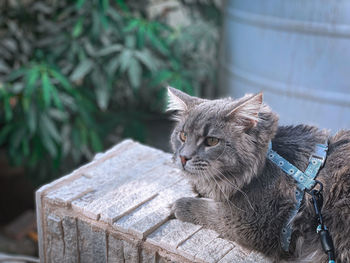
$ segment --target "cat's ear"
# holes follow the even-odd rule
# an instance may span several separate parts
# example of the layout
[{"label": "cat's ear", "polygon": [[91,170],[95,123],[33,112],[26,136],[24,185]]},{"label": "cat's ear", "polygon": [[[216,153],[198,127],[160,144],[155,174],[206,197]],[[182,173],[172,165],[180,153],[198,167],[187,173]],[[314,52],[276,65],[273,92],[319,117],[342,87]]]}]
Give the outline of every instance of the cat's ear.
[{"label": "cat's ear", "polygon": [[[242,102],[235,105],[226,116],[226,117],[230,119],[234,119],[237,123],[247,129],[251,128],[257,125],[259,118],[258,120],[258,116],[263,100],[263,95],[261,91],[260,93],[253,95],[246,95],[246,96],[242,98]],[[247,97],[249,98],[244,98]]]},{"label": "cat's ear", "polygon": [[169,86],[168,87],[168,102],[167,111],[175,111],[184,112],[189,110],[190,108],[199,103],[200,99],[195,97],[193,97],[183,92]]}]

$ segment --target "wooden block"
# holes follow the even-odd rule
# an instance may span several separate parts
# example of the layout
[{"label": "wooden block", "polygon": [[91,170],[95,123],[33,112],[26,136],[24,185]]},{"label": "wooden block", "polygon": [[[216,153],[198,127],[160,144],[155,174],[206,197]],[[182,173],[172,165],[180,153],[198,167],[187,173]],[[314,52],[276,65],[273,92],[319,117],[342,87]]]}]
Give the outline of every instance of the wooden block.
[{"label": "wooden block", "polygon": [[202,250],[195,255],[195,259],[201,261],[211,263],[217,262],[226,255],[229,251],[233,249],[234,245],[230,242],[224,239],[220,238],[215,238],[205,246],[204,246]]},{"label": "wooden block", "polygon": [[195,259],[195,255],[199,253],[200,251],[204,249],[204,247],[214,239],[218,237],[219,235],[218,233],[212,230],[206,229],[201,229],[180,245],[177,249],[178,253],[182,255],[187,258],[194,260]]},{"label": "wooden block", "polygon": [[237,262],[244,258],[245,262],[267,262],[257,253],[252,253],[237,246],[232,242],[219,238],[216,232],[174,219],[170,220],[170,205],[179,198],[197,196],[192,191],[191,187],[181,174],[181,171],[171,164],[171,155],[128,140],[114,147],[105,153],[97,155],[93,161],[68,175],[40,188],[36,194],[40,257],[42,262],[82,262],[86,263],[99,262],[148,262],[152,263],[161,262],[199,262],[203,263],[216,262]]}]

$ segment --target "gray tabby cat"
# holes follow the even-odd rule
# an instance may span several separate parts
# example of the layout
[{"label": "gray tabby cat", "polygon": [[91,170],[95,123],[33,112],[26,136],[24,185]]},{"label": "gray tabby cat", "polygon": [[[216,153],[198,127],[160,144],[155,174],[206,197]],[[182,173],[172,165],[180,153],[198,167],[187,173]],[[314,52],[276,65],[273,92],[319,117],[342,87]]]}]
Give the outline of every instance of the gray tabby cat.
[{"label": "gray tabby cat", "polygon": [[328,132],[307,125],[289,126],[278,126],[278,117],[262,100],[262,94],[249,95],[237,100],[229,98],[214,100],[206,100],[190,96],[173,88],[168,88],[169,110],[176,110],[176,126],[171,136],[171,141],[174,152],[174,159],[183,170],[198,194],[198,198],[185,197],[178,200],[172,206],[175,217],[183,221],[191,222],[217,231],[223,237],[237,242],[241,245],[261,252],[277,262],[285,261],[306,262],[327,262],[327,257],[324,253],[315,230],[317,225],[313,208],[308,195],[305,196],[300,210],[293,220],[293,234],[288,254],[281,247],[281,230],[295,204],[295,196],[296,182],[266,158],[269,140],[273,142],[271,148],[302,171],[306,169],[310,155],[313,151],[316,144],[328,140],[329,148],[326,162],[316,178],[324,184],[324,204],[322,210],[325,222],[332,236],[336,251],[337,262],[350,262],[350,131],[341,131],[331,137]]}]

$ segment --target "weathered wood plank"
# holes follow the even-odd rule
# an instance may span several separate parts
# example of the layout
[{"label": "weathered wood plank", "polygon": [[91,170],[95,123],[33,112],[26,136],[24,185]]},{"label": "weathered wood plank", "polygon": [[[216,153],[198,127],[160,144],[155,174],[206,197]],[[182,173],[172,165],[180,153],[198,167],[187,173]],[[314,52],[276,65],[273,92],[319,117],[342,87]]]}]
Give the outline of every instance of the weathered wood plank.
[{"label": "weathered wood plank", "polygon": [[62,262],[73,263],[78,262],[79,260],[77,232],[76,218],[69,216],[64,216],[62,220],[63,233],[64,241],[64,258]]},{"label": "weathered wood plank", "polygon": [[166,208],[161,208],[149,214],[129,227],[128,232],[133,234],[140,239],[143,239],[161,225],[165,223],[169,219],[170,215],[170,210]]},{"label": "weathered wood plank", "polygon": [[270,263],[271,261],[267,258],[263,256],[263,255],[257,252],[253,251],[253,253],[252,251],[246,259],[246,262],[253,263],[257,262],[262,263]]},{"label": "weathered wood plank", "polygon": [[143,249],[140,254],[140,263],[156,263],[157,261],[157,253],[154,251],[148,251]]},{"label": "weathered wood plank", "polygon": [[134,244],[132,244],[126,241],[123,241],[124,255],[124,262],[127,263],[139,263],[139,258],[140,251],[139,247]]},{"label": "weathered wood plank", "polygon": [[107,238],[108,246],[108,255],[107,262],[110,263],[124,263],[124,251],[123,242],[122,240],[117,238],[110,234]]},{"label": "weathered wood plank", "polygon": [[79,250],[80,262],[89,263],[93,263],[93,242],[91,242],[92,229],[92,225],[80,219],[77,220],[78,238],[78,244]]},{"label": "weathered wood plank", "polygon": [[92,230],[90,238],[90,242],[93,244],[92,249],[92,261],[95,263],[103,263],[107,262],[107,238],[105,230],[101,229],[97,227],[93,227]]},{"label": "weathered wood plank", "polygon": [[195,255],[199,253],[207,244],[219,236],[220,235],[216,232],[212,230],[206,229],[201,229],[180,245],[177,249],[178,253],[183,256],[192,260],[196,259],[195,258]]},{"label": "weathered wood plank", "polygon": [[61,218],[54,214],[50,214],[47,218],[47,233],[46,240],[47,244],[46,257],[47,262],[60,262],[62,261],[60,260],[64,258],[64,252],[65,248],[64,243],[62,227],[62,222]]},{"label": "weathered wood plank", "polygon": [[90,178],[82,177],[80,177],[66,185],[63,186],[56,190],[49,193],[46,197],[47,198],[51,201],[55,203],[61,203],[65,205],[67,205],[73,200],[82,196],[87,193],[92,191],[93,190]]},{"label": "weathered wood plank", "polygon": [[191,189],[191,186],[185,180],[181,180],[175,184],[170,187],[165,189],[158,194],[155,198],[136,209],[132,212],[116,221],[113,225],[117,230],[124,232],[128,232],[133,234],[142,239],[160,225],[165,222],[170,215],[170,210],[169,208],[170,204],[180,197],[195,196]]},{"label": "weathered wood plank", "polygon": [[[168,187],[181,179],[177,173],[171,173],[171,175],[165,177],[163,173],[169,173],[175,170],[169,166],[165,168],[162,166],[146,170],[142,167],[135,166],[127,170],[127,176],[122,179],[124,180],[119,179],[112,182],[108,182],[91,194],[92,201],[84,199],[84,195],[80,200],[75,200],[72,204],[74,208],[83,212],[87,216],[95,220],[100,218],[104,221],[111,223],[125,214],[134,209],[143,203],[151,199],[164,188]],[[161,165],[162,160],[159,160],[160,163],[154,163],[154,165]]]},{"label": "weathered wood plank", "polygon": [[152,233],[147,237],[146,241],[155,245],[157,245],[167,249],[171,251],[176,251],[176,249],[180,244],[186,240],[200,229],[201,229],[201,226],[192,224],[191,223],[183,222],[177,219],[173,219],[168,221]]},{"label": "weathered wood plank", "polygon": [[[247,255],[243,253],[242,252],[239,248],[235,247],[225,255],[218,263],[233,263],[231,262],[240,263],[249,263],[249,261],[247,261]],[[260,261],[255,261],[258,262]]]},{"label": "weathered wood plank", "polygon": [[202,250],[195,255],[195,259],[203,262],[214,263],[218,262],[218,261],[226,255],[229,251],[233,249],[234,245],[230,242],[224,239],[220,238],[215,238],[210,242],[205,245]]}]

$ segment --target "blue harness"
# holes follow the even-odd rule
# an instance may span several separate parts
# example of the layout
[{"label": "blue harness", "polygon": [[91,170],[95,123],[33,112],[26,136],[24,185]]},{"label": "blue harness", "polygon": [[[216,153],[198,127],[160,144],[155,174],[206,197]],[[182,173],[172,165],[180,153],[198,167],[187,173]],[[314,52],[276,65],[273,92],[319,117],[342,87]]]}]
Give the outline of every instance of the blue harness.
[{"label": "blue harness", "polygon": [[281,236],[281,244],[284,251],[288,251],[291,239],[292,231],[292,222],[294,218],[299,210],[306,190],[310,190],[316,185],[317,181],[315,179],[320,169],[323,165],[327,156],[328,144],[317,144],[315,151],[310,157],[308,166],[304,172],[301,171],[282,157],[279,154],[272,150],[272,143],[270,142],[268,147],[267,158],[279,167],[287,174],[293,177],[297,183],[297,188],[295,192],[296,204],[289,217],[282,229]]}]

